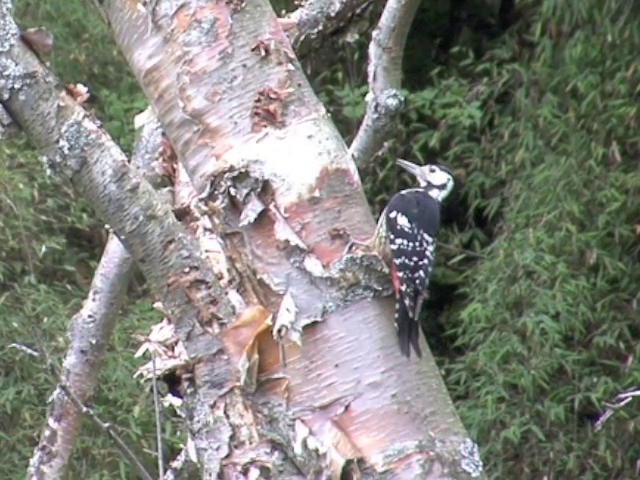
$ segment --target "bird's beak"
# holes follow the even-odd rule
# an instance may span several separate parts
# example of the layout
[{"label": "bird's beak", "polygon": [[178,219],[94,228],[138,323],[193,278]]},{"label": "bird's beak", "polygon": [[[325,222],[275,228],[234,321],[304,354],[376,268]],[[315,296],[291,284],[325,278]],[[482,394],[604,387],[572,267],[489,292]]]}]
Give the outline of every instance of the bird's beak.
[{"label": "bird's beak", "polygon": [[424,175],[423,171],[421,166],[405,160],[401,159],[397,159],[397,164],[407,171],[413,175],[418,179],[421,179]]}]

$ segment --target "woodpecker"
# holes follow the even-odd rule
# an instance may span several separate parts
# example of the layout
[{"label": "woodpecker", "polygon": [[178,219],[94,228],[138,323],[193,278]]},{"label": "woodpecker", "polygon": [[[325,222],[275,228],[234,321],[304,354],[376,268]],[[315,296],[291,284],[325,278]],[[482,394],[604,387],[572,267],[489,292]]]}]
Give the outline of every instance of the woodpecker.
[{"label": "woodpecker", "polygon": [[454,185],[453,174],[445,167],[438,165],[420,166],[399,158],[398,165],[415,176],[419,187],[400,191],[393,196],[380,216],[373,240],[373,247],[389,261],[393,287],[396,299],[395,310],[395,323],[401,352],[409,358],[412,345],[417,357],[423,356],[419,344],[420,327],[419,316],[423,302],[427,295],[427,290],[435,259],[436,241],[440,223],[441,202],[449,195]]}]

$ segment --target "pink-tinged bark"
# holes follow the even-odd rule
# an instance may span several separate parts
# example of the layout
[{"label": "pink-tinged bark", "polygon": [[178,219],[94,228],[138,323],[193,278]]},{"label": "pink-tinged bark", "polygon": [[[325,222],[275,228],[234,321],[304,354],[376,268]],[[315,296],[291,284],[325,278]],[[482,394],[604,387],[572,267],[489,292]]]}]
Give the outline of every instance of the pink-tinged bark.
[{"label": "pink-tinged bark", "polygon": [[[106,156],[115,149],[99,135],[87,116],[79,117],[72,106],[58,109],[66,121],[59,131],[65,142],[51,142],[59,127],[29,133],[49,152],[54,145],[55,159],[82,193],[104,204],[99,211],[124,240],[133,257],[141,264],[157,293],[163,293],[169,317],[188,358],[189,375],[184,377],[190,435],[195,445],[204,478],[248,478],[265,468],[267,476],[286,478],[462,478],[480,476],[477,452],[458,420],[431,355],[421,361],[404,359],[397,348],[390,299],[378,297],[388,286],[388,279],[373,268],[381,264],[368,256],[342,255],[346,236],[361,237],[371,233],[374,225],[347,149],[309,87],[268,3],[258,0],[246,4],[215,2],[130,2],[110,0],[103,3],[118,42],[151,101],[199,197],[184,217],[203,245],[223,244],[226,257],[216,268],[217,280],[202,261],[205,256],[174,223],[168,212],[152,201],[150,189],[132,178],[120,155]],[[51,81],[40,71],[34,76],[0,72],[0,99],[25,130],[45,112],[37,101],[23,101],[33,86],[48,93],[44,107],[54,110]],[[279,347],[269,334],[271,324],[285,346],[287,366],[279,362]],[[7,52],[0,48],[0,61],[21,62],[12,45]],[[11,33],[0,28],[0,41]],[[20,116],[27,105],[34,110]]]},{"label": "pink-tinged bark", "polygon": [[[254,396],[252,423],[258,431],[276,431],[305,475],[320,468],[336,475],[352,461],[359,460],[363,474],[403,475],[407,478],[427,478],[454,471],[445,457],[462,459],[461,449],[469,444],[430,355],[423,362],[405,360],[398,351],[389,299],[374,298],[383,288],[364,283],[356,262],[349,268],[343,257],[346,236],[362,237],[373,232],[374,223],[361,190],[359,177],[342,140],[309,86],[268,3],[257,1],[244,4],[217,2],[182,2],[179,7],[160,0],[152,11],[135,8],[125,2],[112,0],[104,4],[115,37],[155,108],[198,195],[217,206],[207,210],[209,228],[225,247],[232,277],[229,284],[243,294],[247,307],[235,322],[219,326],[228,352],[245,379],[255,376],[257,384],[248,381]],[[279,346],[262,335],[267,319],[285,336],[286,368],[273,361]],[[243,458],[259,444],[251,442],[228,451],[233,458]],[[285,298],[292,306],[286,320],[281,307]],[[203,415],[218,415],[215,409],[198,411]],[[291,341],[302,331],[301,346]],[[204,377],[209,375],[204,367],[195,371]],[[464,472],[458,463],[455,471]]]}]

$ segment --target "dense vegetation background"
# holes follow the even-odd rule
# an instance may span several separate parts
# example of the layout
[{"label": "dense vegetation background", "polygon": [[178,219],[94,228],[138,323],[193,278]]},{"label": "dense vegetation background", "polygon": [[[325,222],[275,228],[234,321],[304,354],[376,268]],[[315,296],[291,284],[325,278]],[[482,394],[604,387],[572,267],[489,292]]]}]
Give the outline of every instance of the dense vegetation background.
[{"label": "dense vegetation background", "polygon": [[[491,478],[550,479],[627,479],[639,477],[638,404],[630,403],[596,432],[592,426],[606,403],[621,391],[640,385],[639,343],[640,159],[640,3],[610,0],[425,0],[416,18],[405,61],[408,108],[386,153],[361,172],[373,208],[379,208],[402,183],[392,162],[395,156],[446,163],[458,173],[459,187],[448,205],[432,298],[425,316],[426,330],[464,424],[479,443]],[[8,347],[15,342],[46,349],[58,360],[65,348],[67,320],[79,307],[104,240],[102,225],[82,200],[48,180],[24,137],[0,144],[0,359],[0,445],[3,478],[22,478],[45,415],[47,396],[55,382],[36,360]],[[132,148],[132,118],[146,103],[99,17],[81,0],[54,1],[16,0],[16,14],[24,27],[46,25],[57,37],[51,64],[64,82],[88,84],[93,96],[92,109],[125,149]],[[94,406],[103,418],[117,424],[124,436],[142,452],[154,449],[151,395],[131,377],[138,363],[132,356],[138,342],[134,337],[158,319],[141,282],[131,288],[131,301],[118,325]],[[348,141],[353,135],[363,112],[366,37],[345,45],[341,61],[311,71],[312,81]],[[70,478],[131,478],[132,473],[102,434],[87,424],[75,453]],[[182,437],[177,423],[166,423],[167,449],[174,452]]]}]

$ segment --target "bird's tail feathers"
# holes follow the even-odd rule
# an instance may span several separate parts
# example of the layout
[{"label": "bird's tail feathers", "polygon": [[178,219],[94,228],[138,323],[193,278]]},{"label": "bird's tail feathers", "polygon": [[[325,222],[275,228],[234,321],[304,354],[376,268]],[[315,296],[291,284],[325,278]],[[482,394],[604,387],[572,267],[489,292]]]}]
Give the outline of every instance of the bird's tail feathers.
[{"label": "bird's tail feathers", "polygon": [[418,357],[421,358],[422,354],[421,349],[419,344],[420,328],[419,322],[410,316],[408,311],[403,301],[396,301],[395,323],[400,349],[403,354],[408,358],[410,358],[412,347]]}]

